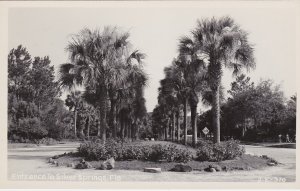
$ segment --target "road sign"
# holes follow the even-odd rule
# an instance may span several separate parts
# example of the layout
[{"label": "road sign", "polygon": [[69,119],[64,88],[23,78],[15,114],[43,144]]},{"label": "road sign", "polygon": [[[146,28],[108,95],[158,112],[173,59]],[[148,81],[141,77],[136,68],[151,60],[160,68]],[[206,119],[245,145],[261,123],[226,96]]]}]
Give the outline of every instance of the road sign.
[{"label": "road sign", "polygon": [[209,130],[206,126],[202,131],[205,135],[209,133]]}]

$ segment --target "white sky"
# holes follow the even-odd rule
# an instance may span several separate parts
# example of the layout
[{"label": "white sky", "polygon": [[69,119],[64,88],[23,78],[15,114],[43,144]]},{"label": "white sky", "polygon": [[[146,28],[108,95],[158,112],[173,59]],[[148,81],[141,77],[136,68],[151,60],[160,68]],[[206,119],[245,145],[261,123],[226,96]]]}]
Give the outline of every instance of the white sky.
[{"label": "white sky", "polygon": [[[296,92],[296,14],[290,3],[282,2],[273,2],[259,3],[253,2],[229,4],[192,2],[177,5],[173,2],[151,4],[150,2],[133,2],[126,5],[100,7],[86,8],[9,8],[9,33],[8,46],[9,50],[21,44],[26,47],[32,56],[49,56],[56,68],[62,63],[68,62],[67,54],[64,50],[69,40],[68,35],[79,32],[83,27],[94,28],[101,28],[107,25],[120,26],[124,31],[128,30],[131,35],[130,39],[134,47],[147,54],[145,70],[150,76],[149,86],[145,91],[146,105],[149,113],[157,103],[157,89],[159,85],[159,80],[163,78],[163,68],[171,63],[172,59],[177,56],[177,46],[179,37],[188,34],[196,25],[196,20],[201,18],[214,16],[218,17],[226,15],[230,16],[245,30],[249,32],[249,41],[255,45],[255,55],[257,63],[256,69],[249,74],[253,81],[258,82],[260,78],[269,78],[280,84],[287,97]],[[226,91],[230,86],[232,79],[230,73],[226,71],[223,81]]]}]

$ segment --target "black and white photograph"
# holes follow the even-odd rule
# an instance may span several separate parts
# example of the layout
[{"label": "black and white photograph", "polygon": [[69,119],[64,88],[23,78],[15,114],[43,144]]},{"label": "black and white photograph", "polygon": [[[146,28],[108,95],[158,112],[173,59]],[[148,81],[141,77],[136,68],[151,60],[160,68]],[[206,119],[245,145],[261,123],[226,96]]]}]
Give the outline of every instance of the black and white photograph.
[{"label": "black and white photograph", "polygon": [[165,184],[170,188],[212,187],[225,188],[226,183],[238,184],[244,189],[248,183],[260,187],[287,188],[300,188],[296,176],[296,143],[297,73],[299,65],[299,13],[300,3],[296,1],[107,1],[82,2],[78,1],[33,1],[13,2],[0,2],[1,10],[2,43],[1,100],[1,145],[0,158],[3,187],[33,188],[38,185],[42,188],[43,184],[50,188],[63,185],[98,188],[105,184],[108,189],[129,182],[120,188],[134,188],[137,183],[145,188],[154,187],[159,188],[159,184]]}]

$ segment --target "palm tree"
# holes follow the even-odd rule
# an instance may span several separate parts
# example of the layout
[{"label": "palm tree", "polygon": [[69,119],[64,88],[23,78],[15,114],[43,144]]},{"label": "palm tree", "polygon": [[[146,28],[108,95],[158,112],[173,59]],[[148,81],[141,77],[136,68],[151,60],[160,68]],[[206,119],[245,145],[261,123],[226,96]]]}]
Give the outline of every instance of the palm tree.
[{"label": "palm tree", "polygon": [[176,112],[178,105],[179,104],[177,99],[174,95],[170,94],[169,90],[167,90],[171,87],[167,87],[167,81],[170,79],[164,79],[160,81],[161,86],[159,89],[158,103],[161,105],[164,111],[167,122],[166,129],[166,135],[165,139],[166,141],[168,137],[168,133],[167,128],[169,128],[170,126],[170,120],[171,122],[171,128],[169,130],[171,140],[173,141],[175,140],[175,136],[176,116]]},{"label": "palm tree", "polygon": [[87,109],[86,104],[83,100],[81,100],[78,105],[78,117],[79,131],[79,135],[82,140],[85,136],[84,134],[84,130],[86,127],[87,123],[88,113]]},{"label": "palm tree", "polygon": [[198,20],[196,29],[192,31],[194,40],[199,53],[207,62],[207,81],[213,94],[212,105],[213,118],[214,138],[214,142],[219,143],[220,141],[220,88],[223,71],[224,66],[233,70],[233,74],[237,74],[240,73],[242,68],[246,68],[248,70],[255,67],[255,63],[253,55],[253,46],[248,41],[248,34],[243,30],[229,17],[223,17],[219,19],[214,18],[208,19]]},{"label": "palm tree", "polygon": [[117,103],[118,107],[117,112],[120,120],[121,130],[121,137],[125,137],[132,138],[136,139],[137,137],[138,128],[137,123],[143,119],[146,115],[147,111],[146,112],[144,93],[144,88],[147,84],[148,77],[143,70],[141,63],[136,65],[130,61],[126,68],[127,72],[127,77],[125,86],[118,90]]},{"label": "palm tree", "polygon": [[182,39],[181,38],[179,48],[180,54],[176,60],[174,60],[171,66],[165,68],[165,74],[166,76],[162,85],[162,89],[164,90],[164,94],[169,96],[166,100],[172,100],[171,97],[177,97],[176,109],[173,111],[175,112],[179,110],[181,104],[183,104],[184,117],[183,121],[184,129],[184,144],[187,144],[187,114],[188,104],[190,105],[191,111],[191,117],[192,119],[191,124],[193,131],[193,145],[196,145],[197,139],[196,114],[197,107],[199,94],[202,90],[204,86],[204,82],[205,70],[204,62],[198,56],[194,50],[190,48],[190,43],[187,43],[187,39],[186,37]]},{"label": "palm tree", "polygon": [[92,121],[94,115],[95,117],[96,113],[95,108],[91,105],[85,102],[84,105],[84,111],[86,115],[85,114],[86,120],[85,118],[86,122],[86,136],[89,140],[90,136],[90,128]]},{"label": "palm tree", "polygon": [[[133,92],[139,91],[143,91],[144,86],[146,85],[147,77],[143,69],[143,63],[142,61],[145,57],[145,55],[137,51],[135,51],[127,58],[126,62],[120,62],[119,68],[120,72],[115,74],[114,79],[119,78],[119,80],[113,80],[109,86],[108,92],[110,101],[110,123],[112,130],[113,137],[116,138],[117,132],[117,109],[118,99],[120,100],[122,94],[123,99],[129,100],[133,101],[134,97],[143,98],[143,95],[137,95]],[[136,59],[138,62],[138,64],[134,64],[133,59]]]},{"label": "palm tree", "polygon": [[169,118],[166,114],[165,105],[163,104],[159,104],[154,108],[151,116],[152,120],[152,129],[155,135],[159,135],[157,137],[161,139],[166,141],[168,137],[167,136],[167,129]]},{"label": "palm tree", "polygon": [[125,83],[127,76],[126,71],[123,66],[124,64],[128,65],[134,58],[139,64],[145,56],[138,51],[130,52],[130,43],[128,42],[129,34],[127,33],[119,34],[117,28],[106,27],[102,32],[98,30],[92,31],[88,29],[84,29],[78,34],[73,36],[72,40],[68,45],[66,49],[69,53],[71,63],[62,64],[60,67],[60,78],[59,80],[61,85],[70,88],[74,87],[76,85],[84,87],[87,95],[96,99],[93,99],[95,105],[94,106],[99,109],[100,117],[100,123],[102,127],[102,140],[106,141],[107,119],[107,112],[109,104],[108,103],[109,97],[108,92],[113,87]]},{"label": "palm tree", "polygon": [[[144,91],[144,87],[147,86],[148,77],[147,76],[143,69],[143,66],[139,60],[140,64],[135,64],[130,61],[129,60],[129,64],[127,68],[128,72],[127,85],[126,89],[122,89],[125,96],[127,104],[127,108],[129,108],[129,116],[128,116],[131,122],[130,129],[129,127],[130,138],[132,138],[136,139],[137,137],[138,128],[137,125],[138,121],[140,121],[145,117],[147,113],[145,105]],[[138,57],[142,58],[143,56],[142,55],[138,56]]]},{"label": "palm tree", "polygon": [[188,99],[188,90],[186,87],[186,78],[189,74],[188,75],[187,65],[186,65],[179,59],[173,61],[171,66],[167,67],[164,69],[165,75],[165,79],[163,80],[161,85],[163,90],[162,94],[167,95],[171,97],[177,98],[177,107],[180,107],[181,103],[183,105],[184,119],[183,118],[184,134],[184,144],[187,144],[187,119]]},{"label": "palm tree", "polygon": [[185,36],[180,39],[179,47],[179,51],[180,55],[179,56],[186,65],[186,70],[190,73],[185,78],[187,91],[189,96],[188,98],[191,111],[191,125],[193,134],[192,135],[192,142],[193,146],[196,146],[197,140],[197,107],[199,100],[199,96],[205,92],[207,88],[205,80],[206,70],[205,62],[199,53],[195,42],[190,38]]},{"label": "palm tree", "polygon": [[171,101],[176,98],[176,99],[175,103],[170,103],[168,104],[172,107],[168,110],[174,111],[178,110],[180,107],[180,105],[183,105],[183,110],[184,116],[183,120],[184,132],[184,144],[187,144],[187,120],[188,102],[190,93],[190,89],[188,86],[187,81],[189,74],[190,76],[189,65],[187,61],[185,56],[181,56],[173,61],[171,66],[165,68],[164,73],[165,71],[165,79],[161,81],[164,82],[160,85],[162,85],[163,94],[164,94],[166,98],[164,99]]},{"label": "palm tree", "polygon": [[79,91],[74,91],[69,95],[67,95],[67,99],[65,101],[65,105],[69,108],[70,112],[73,108],[74,116],[74,134],[76,138],[77,136],[77,116],[79,104],[81,100],[81,92]]}]

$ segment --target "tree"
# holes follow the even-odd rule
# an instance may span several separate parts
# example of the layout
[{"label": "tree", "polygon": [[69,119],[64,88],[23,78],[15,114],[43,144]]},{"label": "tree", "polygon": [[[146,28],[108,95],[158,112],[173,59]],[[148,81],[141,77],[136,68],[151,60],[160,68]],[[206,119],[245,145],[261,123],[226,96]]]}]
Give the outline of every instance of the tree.
[{"label": "tree", "polygon": [[291,96],[287,103],[287,112],[285,120],[283,126],[287,131],[287,133],[291,133],[289,134],[296,136],[296,116],[297,100],[297,96],[296,94],[292,96]]},{"label": "tree", "polygon": [[90,137],[90,131],[92,130],[90,130],[92,122],[93,119],[96,114],[96,110],[95,109],[92,105],[86,103],[84,104],[87,120],[86,118],[87,133],[86,132],[88,140]]},{"label": "tree", "polygon": [[198,54],[198,50],[195,42],[190,38],[186,36],[181,38],[179,46],[180,57],[184,57],[186,59],[182,59],[186,62],[188,73],[189,71],[189,75],[186,76],[186,84],[189,96],[189,103],[191,110],[191,116],[192,138],[192,142],[193,146],[196,146],[197,140],[197,107],[199,100],[199,98],[200,94],[204,94],[207,90],[207,85],[205,81],[206,72],[205,62],[204,62],[202,57]]},{"label": "tree", "polygon": [[13,134],[19,135],[23,138],[32,139],[41,138],[49,134],[48,128],[44,125],[46,119],[42,116],[49,110],[48,106],[53,104],[58,96],[60,95],[60,91],[54,78],[54,69],[49,58],[50,57],[36,57],[32,60],[30,55],[26,48],[20,45],[15,49],[11,50],[8,55],[8,117],[9,125],[8,123],[9,130],[8,132],[9,136]]},{"label": "tree", "polygon": [[12,49],[9,54],[8,57],[8,92],[9,96],[14,96],[18,100],[26,100],[27,97],[30,92],[29,86],[30,86],[29,78],[28,74],[30,70],[30,66],[32,63],[31,56],[25,47],[22,47],[22,45],[18,45],[17,49]]},{"label": "tree", "polygon": [[73,108],[74,116],[74,136],[77,137],[77,115],[80,102],[82,101],[81,96],[81,92],[79,91],[73,91],[75,92],[71,92],[71,94],[67,95],[67,97],[65,101],[65,104],[69,109],[71,112]]},{"label": "tree", "polygon": [[176,116],[176,112],[178,112],[179,103],[177,97],[169,91],[170,87],[168,87],[169,83],[167,82],[171,80],[172,79],[164,79],[160,81],[161,85],[161,86],[159,89],[158,103],[162,106],[162,111],[164,111],[167,122],[165,133],[165,140],[169,139],[168,138],[168,130],[171,121],[171,129],[169,129],[170,137],[173,142],[175,139],[175,134]]},{"label": "tree", "polygon": [[[250,77],[246,77],[244,74],[240,74],[242,75],[237,76],[235,81],[231,83],[231,89],[227,92],[232,96],[228,98],[228,100],[227,104],[224,104],[223,109],[222,108],[225,117],[226,116],[226,121],[223,122],[228,124],[227,126],[235,125],[238,125],[241,129],[242,127],[242,135],[240,136],[244,137],[245,135],[250,117],[253,114],[250,112],[256,112],[250,110],[251,106],[252,103],[248,102],[253,99],[252,98],[253,93],[255,88],[254,83],[250,81]],[[226,126],[225,124],[224,127],[226,127]],[[228,131],[230,131],[229,128]]]},{"label": "tree", "polygon": [[[187,108],[189,103],[191,110],[191,125],[193,132],[193,145],[196,145],[197,141],[197,126],[196,121],[197,109],[197,105],[199,101],[198,97],[200,96],[201,91],[204,91],[205,87],[205,82],[204,78],[205,74],[205,68],[203,60],[197,55],[196,50],[194,44],[191,39],[187,37],[183,37],[180,41],[179,50],[180,54],[176,60],[174,60],[171,66],[165,68],[165,79],[161,80],[161,85],[159,99],[164,99],[166,103],[170,108],[168,109],[171,111],[173,122],[172,137],[174,141],[175,137],[175,129],[176,115],[178,119],[179,117],[180,105],[183,104],[184,112],[184,143],[187,144]],[[177,128],[179,133],[179,124],[177,119]]]},{"label": "tree", "polygon": [[[288,117],[289,110],[282,91],[281,91],[279,86],[275,85],[271,80],[263,80],[256,85],[250,81],[250,78],[243,76],[238,76],[235,82],[232,83],[232,87],[229,91],[232,96],[228,98],[227,102],[222,105],[221,110],[221,118],[224,129],[224,135],[233,136],[236,138],[251,141],[263,141],[263,139],[268,139],[277,140],[277,135],[289,132]],[[292,124],[290,133],[292,136],[295,125]]]},{"label": "tree", "polygon": [[212,110],[213,112],[214,141],[218,144],[220,141],[220,88],[223,72],[223,68],[225,67],[233,69],[233,74],[238,74],[242,68],[250,69],[255,67],[255,64],[253,54],[253,47],[248,41],[248,34],[243,30],[229,17],[223,17],[217,20],[216,18],[199,20],[196,29],[192,31],[193,36],[199,53],[203,58],[207,60],[207,81],[213,94]]},{"label": "tree", "polygon": [[143,118],[143,119],[140,124],[139,133],[140,138],[144,139],[148,137],[153,137],[153,130],[152,119],[151,121],[152,115],[154,113],[150,112]]},{"label": "tree", "polygon": [[60,67],[60,80],[61,85],[71,88],[75,85],[79,85],[84,87],[88,94],[92,94],[92,97],[96,97],[94,107],[99,109],[100,117],[100,123],[102,127],[102,138],[105,142],[107,131],[107,122],[108,98],[109,98],[108,93],[110,87],[116,84],[123,84],[123,82],[127,77],[127,72],[123,66],[131,63],[133,59],[140,63],[141,63],[145,55],[137,51],[129,52],[130,48],[130,43],[128,42],[129,34],[127,33],[119,33],[117,28],[106,27],[102,32],[98,30],[92,31],[88,29],[83,29],[78,35],[74,35],[72,40],[66,48],[70,55],[70,59],[71,63],[62,64]]},{"label": "tree", "polygon": [[122,66],[125,68],[127,76],[123,84],[117,87],[115,95],[114,100],[111,105],[111,124],[115,124],[112,126],[113,132],[113,136],[116,136],[117,132],[117,116],[119,116],[122,132],[123,137],[126,131],[126,136],[131,139],[131,138],[136,139],[138,138],[138,125],[137,123],[141,122],[146,115],[147,111],[146,112],[144,93],[144,88],[147,84],[148,79],[142,67],[142,63],[140,60],[138,64],[134,64],[130,59],[127,65]]},{"label": "tree", "polygon": [[49,57],[39,58],[41,57],[35,57],[32,63],[32,67],[28,74],[30,82],[30,89],[32,93],[31,100],[37,104],[39,110],[40,110],[53,102],[55,98],[60,96],[60,91],[58,87],[58,83],[55,81],[54,70],[54,66],[50,65],[51,61],[50,61]]},{"label": "tree", "polygon": [[235,81],[231,83],[231,89],[227,91],[231,96],[233,98],[239,94],[253,88],[254,87],[254,83],[250,81],[250,77],[246,77],[246,75],[242,74],[237,76]]},{"label": "tree", "polygon": [[52,104],[49,103],[43,110],[43,111],[41,115],[41,126],[48,131],[48,132],[47,136],[55,139],[70,138],[74,138],[73,134],[74,133],[70,134],[71,130],[71,125],[73,121],[72,116],[72,112],[68,111],[64,106],[64,102],[63,101],[59,99],[55,99],[52,103]]},{"label": "tree", "polygon": [[152,129],[154,137],[157,138],[167,140],[168,138],[168,134],[167,129],[169,126],[169,117],[166,111],[166,105],[162,104],[158,104],[154,109],[151,116],[152,120]]},{"label": "tree", "polygon": [[[179,109],[181,104],[183,105],[183,111],[184,115],[183,120],[183,124],[184,132],[183,130],[184,138],[184,144],[187,144],[187,121],[188,101],[189,91],[186,85],[186,80],[189,74],[188,66],[184,61],[185,56],[180,58],[182,59],[175,59],[172,63],[170,67],[166,67],[164,70],[165,74],[165,79],[161,80],[162,94],[165,100],[168,100],[170,97],[176,102],[171,104],[172,105],[176,104],[177,109]],[[166,113],[170,111],[170,109],[166,109]]]}]

